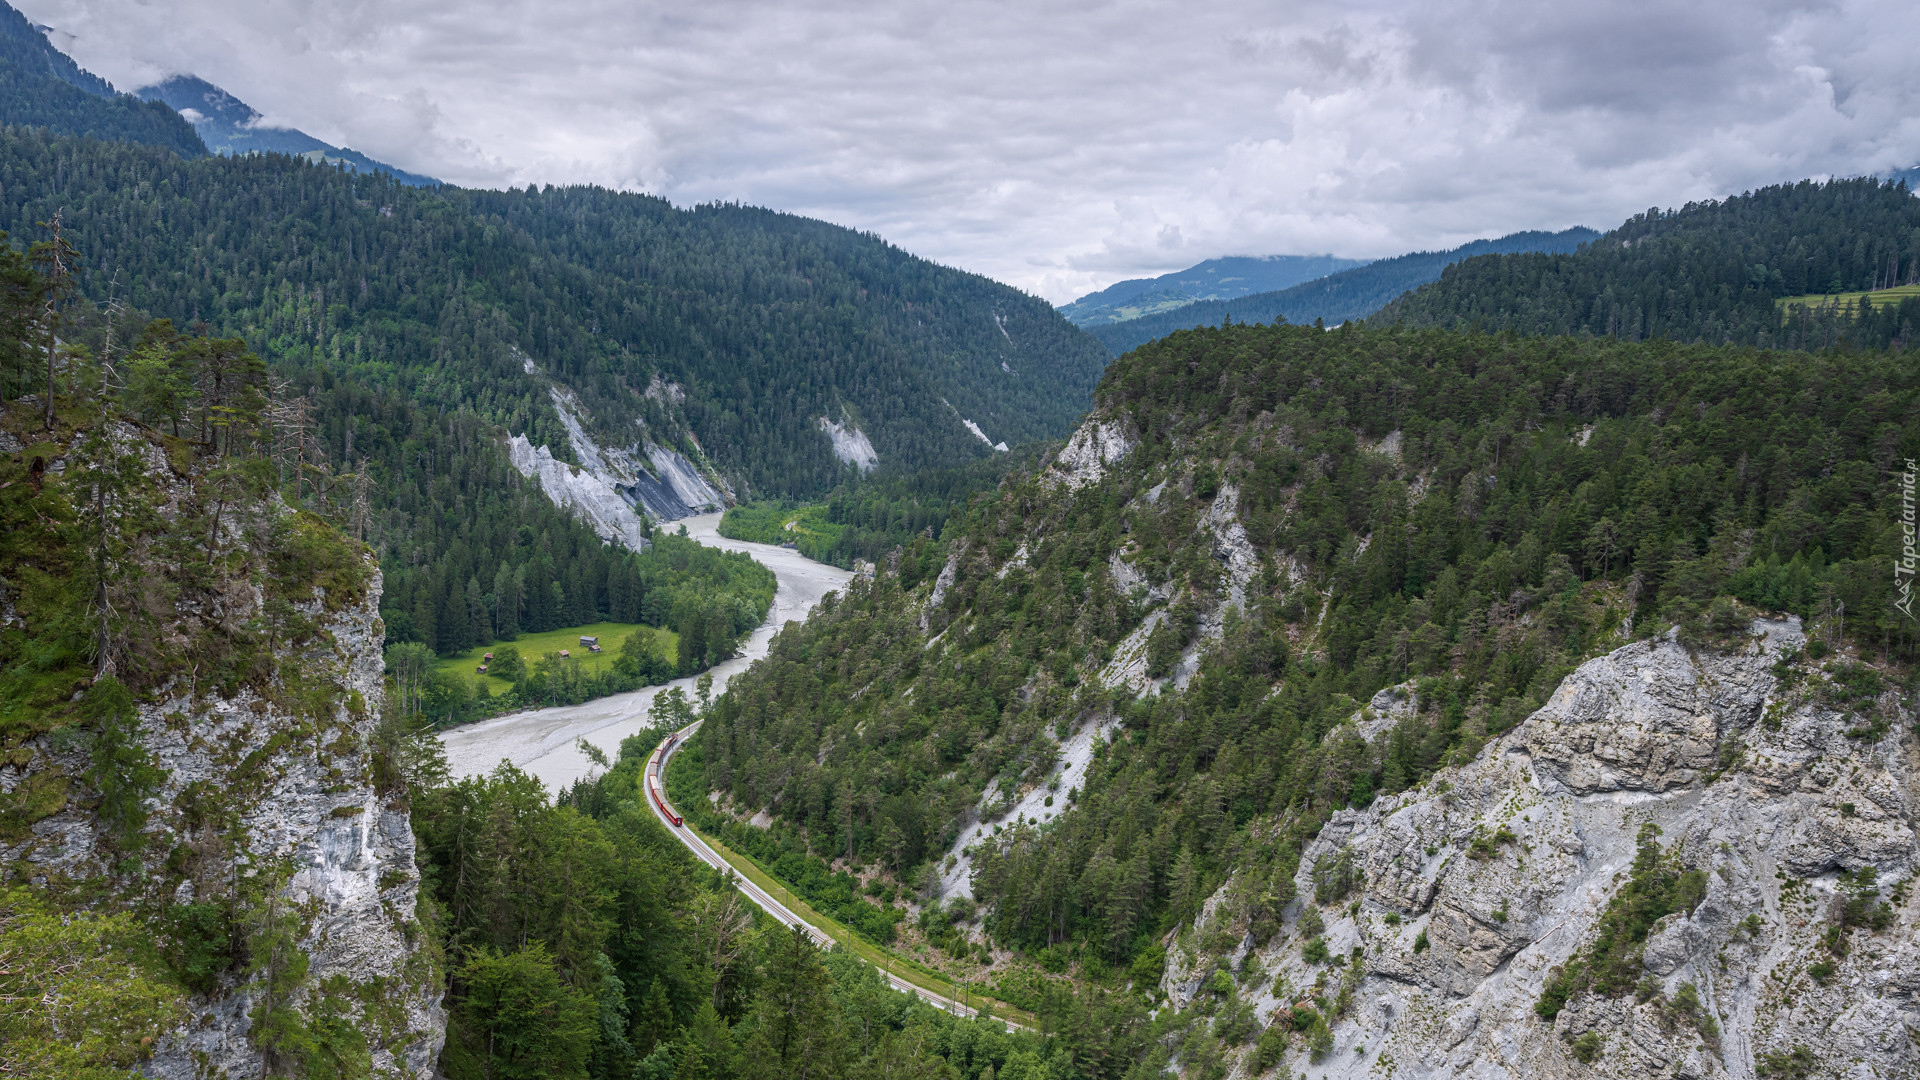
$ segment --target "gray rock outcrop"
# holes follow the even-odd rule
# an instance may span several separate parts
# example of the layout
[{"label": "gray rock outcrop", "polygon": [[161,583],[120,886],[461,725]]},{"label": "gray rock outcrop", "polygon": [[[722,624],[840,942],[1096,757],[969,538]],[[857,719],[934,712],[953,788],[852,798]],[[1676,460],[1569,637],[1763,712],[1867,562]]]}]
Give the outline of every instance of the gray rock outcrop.
[{"label": "gray rock outcrop", "polygon": [[[1787,1075],[1890,1077],[1920,1075],[1920,917],[1907,898],[1920,854],[1912,825],[1917,785],[1906,714],[1893,691],[1867,701],[1836,689],[1848,661],[1777,663],[1804,644],[1797,621],[1761,622],[1732,650],[1690,649],[1669,635],[1624,646],[1575,670],[1542,709],[1462,766],[1445,769],[1421,787],[1335,814],[1303,853],[1286,929],[1253,952],[1263,976],[1245,987],[1262,1019],[1316,992],[1325,1002],[1346,979],[1352,1003],[1333,1025],[1334,1049],[1316,1062],[1295,1044],[1280,1074],[1349,1077],[1758,1077],[1770,1061],[1812,1069]],[[1559,967],[1590,953],[1604,913],[1630,877],[1642,841],[1658,844],[1670,862],[1705,874],[1697,904],[1659,919],[1636,954],[1638,990],[1615,995],[1577,987],[1550,1021],[1534,1008]],[[1298,914],[1314,900],[1314,865],[1343,856],[1359,869],[1358,889],[1321,908],[1329,953],[1363,967],[1326,967],[1303,960]],[[1883,910],[1879,929],[1840,923],[1846,900],[1862,895],[1853,874],[1872,867]],[[1167,967],[1176,1005],[1207,961],[1175,949]],[[1186,939],[1219,934],[1212,904]]]},{"label": "gray rock outcrop", "polygon": [[[414,841],[403,784],[376,759],[375,736],[383,695],[379,576],[371,555],[354,548],[371,577],[363,588],[332,597],[319,588],[274,617],[309,627],[291,647],[260,635],[234,647],[260,647],[247,680],[222,683],[203,653],[135,705],[127,731],[152,772],[135,797],[145,818],[122,836],[101,822],[97,793],[88,791],[93,735],[69,727],[11,740],[0,763],[0,800],[46,792],[28,827],[0,834],[0,871],[69,901],[127,907],[171,929],[166,947],[206,945],[213,960],[187,1002],[188,1021],[160,1039],[142,1070],[167,1080],[237,1079],[288,1074],[290,1040],[261,1039],[263,1021],[343,1051],[353,1074],[397,1078],[431,1077],[445,1032],[436,930],[421,923]],[[212,617],[249,627],[267,619],[261,586],[240,579],[220,597]],[[147,466],[156,488],[173,491],[159,513],[179,514],[185,483],[171,480],[165,458],[134,434],[121,439],[148,451]],[[223,550],[245,545],[244,530],[221,521]],[[169,639],[177,626],[142,625],[139,632]],[[0,622],[19,622],[11,604],[0,596]],[[199,924],[168,922],[183,911],[207,917]],[[268,967],[279,973],[271,999],[264,990]],[[262,513],[291,515],[271,500]],[[226,943],[212,948],[215,923]]]}]

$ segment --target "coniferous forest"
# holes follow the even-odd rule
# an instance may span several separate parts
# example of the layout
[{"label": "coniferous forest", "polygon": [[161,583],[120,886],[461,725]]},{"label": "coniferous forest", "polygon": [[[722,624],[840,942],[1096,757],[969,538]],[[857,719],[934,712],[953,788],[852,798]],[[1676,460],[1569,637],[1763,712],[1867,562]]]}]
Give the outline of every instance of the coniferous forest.
[{"label": "coniferous forest", "polygon": [[[1808,1076],[1917,1062],[1894,964],[1920,930],[1912,785],[1920,632],[1910,608],[1914,460],[1920,457],[1919,297],[1857,306],[1788,302],[1920,284],[1920,204],[1901,183],[1811,180],[1638,216],[1602,237],[1515,235],[1573,250],[1468,257],[1412,291],[1449,254],[1406,256],[1311,285],[1353,317],[1342,326],[1226,325],[1173,330],[1114,359],[1037,298],[823,222],[730,203],[690,207],[589,186],[496,191],[416,186],[276,155],[212,158],[177,114],[114,93],[0,10],[0,288],[0,1076],[133,1079],[143,1068],[322,1080],[443,1075],[451,1080],[1212,1080],[1393,1072],[1490,1037],[1550,1074]],[[509,434],[580,463],[559,399],[600,446],[674,449],[731,489],[722,531],[857,571],[715,696],[713,672],[774,609],[773,571],[652,524],[641,552],[607,542],[512,467]],[[511,764],[454,776],[439,728],[510,708],[560,705],[707,671],[629,715],[617,753],[570,742],[593,769],[557,790]],[[646,624],[589,676],[512,640],[597,623]],[[774,889],[839,939],[829,950],[752,905],[733,871]],[[966,1020],[895,989],[862,955],[952,989]],[[837,457],[821,420],[864,431],[881,459],[870,473]],[[458,660],[489,647],[512,696],[485,700]],[[649,797],[648,756],[697,722]],[[1283,316],[1308,285],[1225,309]],[[723,873],[689,851],[694,829],[734,853]],[[1572,775],[1533,760],[1545,727]]]},{"label": "coniferous forest", "polygon": [[163,149],[53,136],[16,128],[0,144],[0,227],[23,239],[59,208],[87,264],[86,293],[102,303],[108,294],[185,327],[197,321],[253,342],[267,361],[314,380],[341,380],[441,411],[464,411],[564,453],[565,437],[542,381],[524,370],[528,362],[576,392],[603,441],[618,446],[646,437],[710,457],[744,496],[822,494],[844,477],[817,420],[857,423],[889,467],[963,464],[992,453],[959,422],[967,418],[1009,444],[1063,435],[1083,407],[1105,361],[1101,347],[1037,299],[979,277],[940,267],[848,229],[754,208],[718,204],[679,211],[662,199],[583,188],[490,192],[417,188],[274,155],[184,160]]},{"label": "coniferous forest", "polygon": [[[1056,769],[1067,736],[1109,718],[1118,725],[1096,742],[1085,782],[1054,794],[1069,810],[1043,828],[1012,822],[978,853],[971,880],[981,928],[991,940],[1032,953],[1063,948],[1120,981],[1231,875],[1256,935],[1271,932],[1290,901],[1301,846],[1334,811],[1406,789],[1521,721],[1577,663],[1620,639],[1677,625],[1704,643],[1743,621],[1731,604],[1792,613],[1855,639],[1862,650],[1910,671],[1919,641],[1884,580],[1900,545],[1893,477],[1920,442],[1920,376],[1906,357],[1409,330],[1235,327],[1182,332],[1129,354],[1108,371],[1098,408],[1140,440],[1122,467],[1094,486],[1070,492],[1045,468],[1014,474],[933,539],[910,541],[885,571],[776,639],[771,654],[716,702],[703,733],[704,786],[728,792],[743,813],[769,808],[790,850],[877,859],[904,882],[929,885],[965,821],[986,817]],[[1252,550],[1275,556],[1258,578],[1238,582],[1207,517],[1224,492],[1236,499]],[[1347,723],[1379,690],[1407,682],[1422,710],[1370,743]],[[1144,674],[1183,677],[1184,692],[1138,695],[1102,675],[1141,628]],[[1207,635],[1201,625],[1239,591],[1247,598]],[[1863,693],[1877,692],[1881,676],[1862,670]]]},{"label": "coniferous forest", "polygon": [[[1111,1059],[1114,1030],[1143,1024],[1137,1004],[1066,994],[1051,1005],[1064,1039],[953,1017],[888,988],[874,969],[768,921],[723,879],[702,870],[640,802],[639,767],[663,729],[628,740],[612,769],[558,794],[510,767],[457,783],[403,691],[370,716],[365,698],[317,678],[342,614],[369,602],[378,567],[360,539],[373,515],[358,478],[318,467],[309,404],[239,339],[185,335],[119,307],[94,312],[70,293],[74,251],[53,238],[26,255],[0,245],[0,555],[8,620],[0,630],[0,735],[13,783],[0,794],[0,840],[11,853],[78,815],[90,824],[76,864],[8,861],[0,892],[0,1071],[26,1077],[133,1078],[160,1038],[196,1022],[196,1007],[246,986],[257,992],[244,1043],[273,1076],[369,1076],[404,987],[378,982],[347,992],[337,976],[309,978],[307,929],[283,898],[292,869],[249,853],[246,824],[284,769],[317,762],[333,793],[364,785],[418,837],[417,862],[381,877],[381,892],[408,891],[408,979],[423,979],[448,1016],[435,1068],[454,1078],[703,1079],[1038,1075],[1060,1054]],[[285,711],[297,720],[169,803],[154,796],[170,780],[141,729],[142,710],[193,706],[202,699],[252,695],[254,721]],[[729,574],[765,607],[764,568],[664,535],[645,556],[592,549],[615,605],[671,623],[659,606],[727,599]],[[37,769],[54,752],[78,768]],[[57,336],[41,317],[54,300]]]},{"label": "coniferous forest", "polygon": [[[420,641],[445,654],[514,634],[611,618],[707,626],[724,607],[729,633],[710,637],[717,657],[758,621],[723,593],[683,603],[658,584],[696,562],[614,554],[512,473],[498,444],[504,430],[567,449],[543,379],[527,377],[529,359],[574,388],[602,429],[670,441],[690,433],[741,489],[809,494],[845,475],[813,421],[820,414],[858,416],[891,464],[972,460],[988,452],[952,418],[960,407],[984,424],[1004,412],[1014,439],[1060,432],[1072,416],[1075,381],[1090,387],[1098,349],[1038,302],[973,277],[935,267],[845,230],[738,207],[677,211],[657,200],[583,190],[486,194],[422,190],[278,157],[183,160],[162,149],[57,137],[21,128],[3,142],[0,186],[15,234],[30,241],[58,209],[80,262],[75,285],[95,300],[172,318],[179,334],[236,333],[256,347],[303,405],[312,465],[326,476],[367,475],[364,533],[383,553],[390,641]],[[643,395],[664,380],[677,392]]]},{"label": "coniferous forest", "polygon": [[1651,208],[1573,254],[1515,254],[1474,258],[1447,268],[1437,282],[1414,290],[1369,317],[1376,322],[1542,334],[1591,334],[1631,340],[1665,339],[1716,344],[1730,342],[1782,348],[1823,348],[1836,345],[1875,349],[1911,342],[1920,328],[1920,298],[1883,301],[1868,315],[1783,311],[1776,301],[1787,297],[1885,289],[1920,282],[1920,204],[1904,184],[1857,178],[1781,185],[1665,211]]}]

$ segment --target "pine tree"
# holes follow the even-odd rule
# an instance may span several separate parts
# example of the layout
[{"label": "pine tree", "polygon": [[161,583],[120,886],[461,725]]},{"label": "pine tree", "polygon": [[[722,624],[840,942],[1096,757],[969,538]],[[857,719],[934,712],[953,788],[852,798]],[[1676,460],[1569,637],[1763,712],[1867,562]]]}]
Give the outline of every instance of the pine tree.
[{"label": "pine tree", "polygon": [[772,937],[754,1020],[756,1029],[746,1048],[743,1075],[747,1080],[831,1080],[842,1075],[844,1041],[829,991],[829,976],[818,957],[818,950],[804,929],[796,926]]}]

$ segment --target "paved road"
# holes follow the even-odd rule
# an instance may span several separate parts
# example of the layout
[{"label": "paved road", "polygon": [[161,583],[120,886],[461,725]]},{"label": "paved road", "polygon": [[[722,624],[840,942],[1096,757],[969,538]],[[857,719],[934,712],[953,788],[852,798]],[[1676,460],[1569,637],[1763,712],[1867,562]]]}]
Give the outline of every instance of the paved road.
[{"label": "paved road", "polygon": [[[539,778],[552,791],[563,789],[595,768],[575,744],[582,738],[614,758],[622,739],[648,728],[647,711],[655,695],[667,687],[652,687],[577,705],[525,711],[451,729],[440,735],[453,777],[486,774],[504,760]],[[670,527],[685,526],[690,537],[703,544],[725,550],[746,552],[774,571],[779,585],[766,622],[750,636],[740,656],[712,668],[716,694],[735,675],[767,652],[772,635],[789,620],[802,621],[826,592],[844,587],[851,573],[810,560],[790,548],[725,539],[716,533],[721,514],[715,513],[674,522]],[[691,697],[696,679],[686,678],[666,685],[683,687]]]},{"label": "paved road", "polygon": [[[561,790],[596,768],[576,745],[583,739],[614,757],[622,740],[649,727],[646,712],[656,694],[675,685],[693,694],[695,678],[686,678],[668,684],[570,706],[519,712],[445,731],[440,735],[453,777],[486,774],[505,760],[539,778],[551,792]],[[736,674],[767,653],[772,635],[788,621],[802,621],[826,593],[845,586],[851,573],[812,561],[787,548],[725,539],[717,534],[719,513],[682,520],[690,537],[709,546],[748,553],[774,571],[779,585],[767,621],[749,638],[740,656],[711,668],[716,693]],[[737,877],[739,891],[785,925],[803,925],[822,946],[833,943],[828,933],[807,923],[751,881]],[[649,799],[656,815],[701,860],[724,871],[730,865],[689,828],[675,827]],[[977,1010],[912,984],[887,971],[888,982],[902,992],[913,993],[949,1012],[970,1017]],[[685,742],[683,738],[670,749],[667,758]],[[681,733],[691,735],[698,722]]]},{"label": "paved road", "polygon": [[[807,922],[750,880],[735,873],[736,888],[783,925],[803,927],[816,943],[831,948],[835,941],[825,931]],[[665,813],[662,806],[649,799],[648,804],[662,824],[702,861],[723,872],[731,869],[730,864],[690,828],[676,825]],[[971,1017],[977,1014],[975,1009],[912,983],[890,972],[882,972],[890,985],[898,991],[914,994],[942,1009],[959,1016]],[[668,747],[663,741],[664,755],[659,759],[662,777],[672,757],[701,724],[697,722],[679,731],[680,738]],[[660,797],[665,800],[664,782],[648,780],[660,784]]]}]

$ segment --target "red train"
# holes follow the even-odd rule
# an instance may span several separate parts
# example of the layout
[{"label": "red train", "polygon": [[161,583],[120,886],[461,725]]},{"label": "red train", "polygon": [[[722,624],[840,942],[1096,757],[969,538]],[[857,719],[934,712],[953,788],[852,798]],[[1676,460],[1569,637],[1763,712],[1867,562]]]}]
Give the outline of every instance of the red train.
[{"label": "red train", "polygon": [[676,827],[682,826],[683,822],[682,818],[673,811],[662,799],[657,782],[650,782],[649,786],[653,799],[664,816]]},{"label": "red train", "polygon": [[648,793],[662,814],[675,827],[683,826],[683,819],[673,811],[663,797],[660,778],[661,768],[665,758],[665,753],[677,737],[677,734],[668,738],[650,757],[645,770],[645,783]]}]

